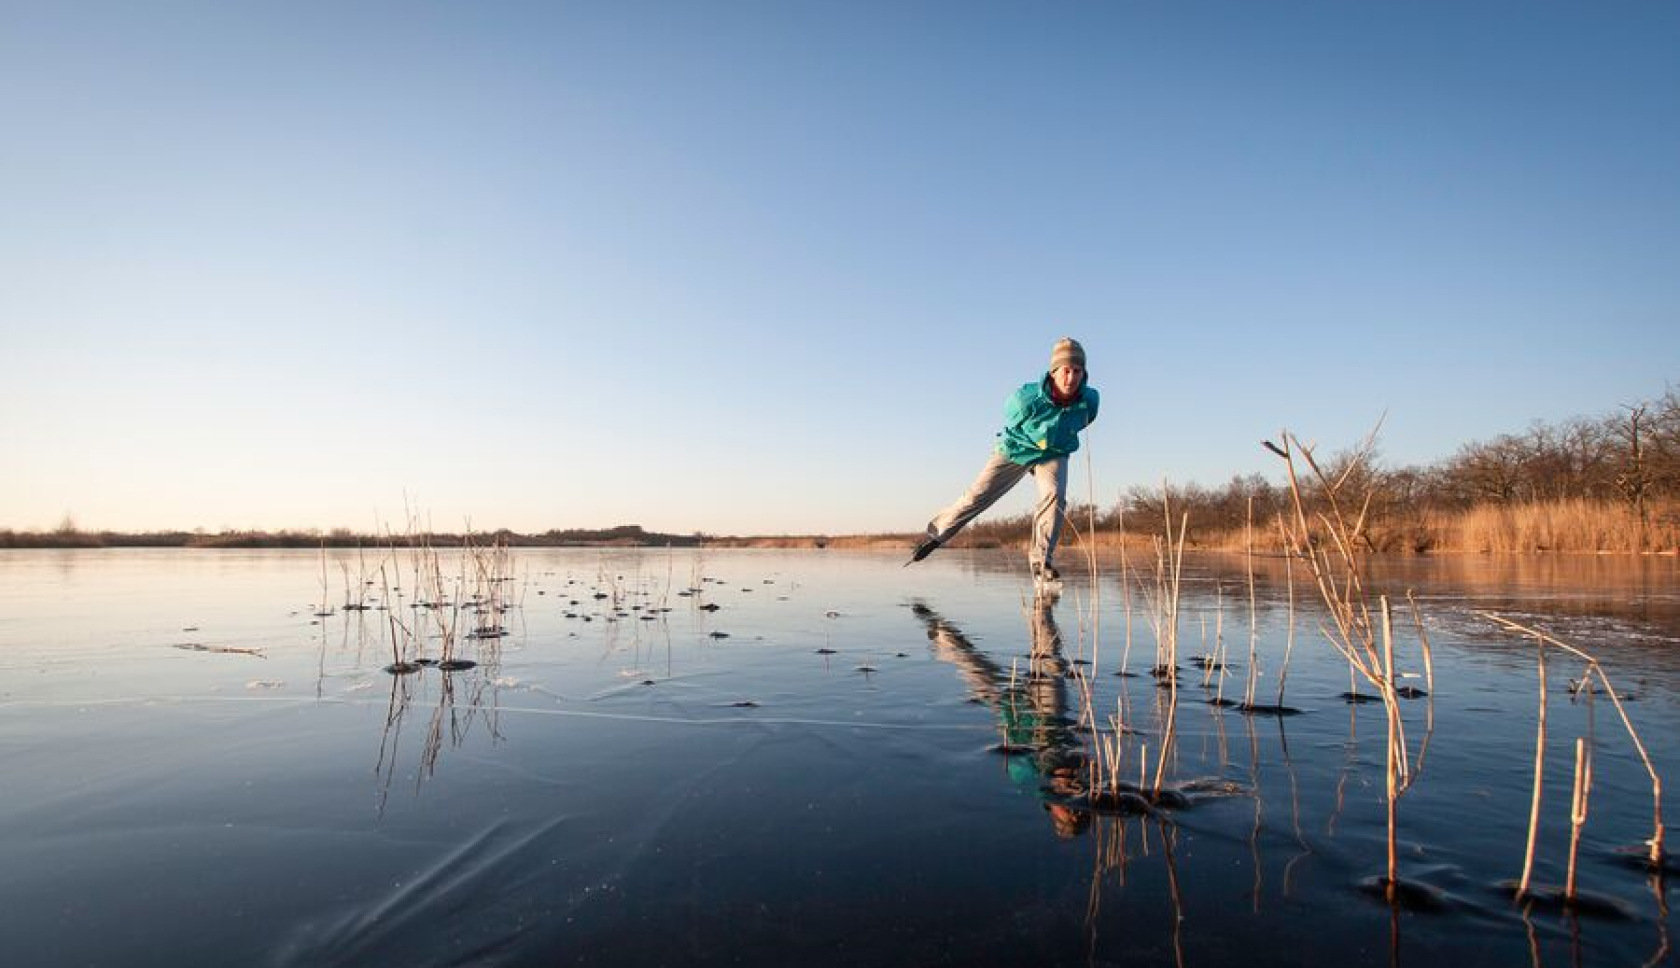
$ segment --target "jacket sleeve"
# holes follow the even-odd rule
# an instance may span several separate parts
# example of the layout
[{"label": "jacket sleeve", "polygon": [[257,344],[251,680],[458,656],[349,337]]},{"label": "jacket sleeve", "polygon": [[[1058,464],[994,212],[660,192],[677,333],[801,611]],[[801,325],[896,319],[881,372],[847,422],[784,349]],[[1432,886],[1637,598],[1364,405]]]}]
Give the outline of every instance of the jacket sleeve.
[{"label": "jacket sleeve", "polygon": [[1025,415],[1025,398],[1022,390],[1018,389],[1011,393],[1005,404],[1004,411],[1004,430],[1019,426]]},{"label": "jacket sleeve", "polygon": [[1088,397],[1088,414],[1086,424],[1088,426],[1096,421],[1098,415],[1100,399],[1100,394],[1093,388],[1088,387],[1085,392]]}]

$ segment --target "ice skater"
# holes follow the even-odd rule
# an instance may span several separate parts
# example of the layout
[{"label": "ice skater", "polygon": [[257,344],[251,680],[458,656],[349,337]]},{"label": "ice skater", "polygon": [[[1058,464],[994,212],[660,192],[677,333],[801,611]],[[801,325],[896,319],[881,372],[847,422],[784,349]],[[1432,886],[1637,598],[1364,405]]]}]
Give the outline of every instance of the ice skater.
[{"label": "ice skater", "polygon": [[1047,373],[1040,380],[1021,386],[1006,402],[1004,427],[991,457],[967,492],[929,521],[924,539],[914,549],[910,563],[922,560],[945,543],[1030,473],[1040,496],[1034,512],[1028,560],[1035,584],[1054,584],[1060,577],[1053,563],[1066,505],[1069,456],[1079,448],[1079,434],[1098,417],[1099,393],[1088,385],[1085,351],[1075,339],[1063,338],[1055,344]]}]

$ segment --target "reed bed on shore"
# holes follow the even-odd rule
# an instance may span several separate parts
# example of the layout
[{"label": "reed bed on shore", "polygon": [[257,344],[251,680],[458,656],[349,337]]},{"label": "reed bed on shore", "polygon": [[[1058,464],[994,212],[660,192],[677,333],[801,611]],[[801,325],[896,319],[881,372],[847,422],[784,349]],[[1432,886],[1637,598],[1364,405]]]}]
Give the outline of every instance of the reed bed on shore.
[{"label": "reed bed on shore", "polygon": [[[1395,507],[1390,500],[1373,502],[1359,538],[1362,550],[1390,553],[1481,553],[1504,554],[1555,553],[1680,553],[1680,500],[1660,496],[1650,500],[1644,517],[1628,502],[1612,498],[1576,498],[1488,501],[1462,506]],[[1233,525],[1212,524],[1205,519],[1185,536],[1189,550],[1246,553],[1250,543],[1249,528],[1240,517]],[[1093,544],[1102,548],[1150,546],[1154,535],[1126,525],[1140,518],[1125,513],[1126,498],[1112,512],[1099,518],[1091,530]],[[1026,547],[1031,525],[1025,517],[985,523],[984,534],[959,536],[952,547]],[[1263,488],[1256,511],[1263,516],[1285,511],[1289,502],[1286,487],[1280,501]],[[1287,547],[1279,534],[1261,535],[1253,547],[1256,554],[1277,555]],[[1182,505],[1195,518],[1198,509],[1192,504]],[[904,536],[899,543],[913,543],[914,536]]]},{"label": "reed bed on shore", "polygon": [[[1566,499],[1480,503],[1464,508],[1428,509],[1400,514],[1372,512],[1359,539],[1364,550],[1399,553],[1475,553],[1508,554],[1551,553],[1675,553],[1680,550],[1680,501],[1658,499],[1652,501],[1646,521],[1626,502],[1608,499]],[[1188,538],[1192,549],[1244,552],[1248,545],[1244,527],[1218,530],[1199,529]],[[1281,553],[1284,544],[1275,536],[1255,549],[1263,554]],[[1138,543],[1148,540],[1140,535],[1108,535],[1104,541]]]},{"label": "reed bed on shore", "polygon": [[1444,518],[1441,527],[1443,543],[1465,551],[1502,553],[1546,551],[1622,552],[1672,550],[1680,547],[1680,503],[1661,502],[1647,523],[1625,502],[1577,499],[1479,505]]}]

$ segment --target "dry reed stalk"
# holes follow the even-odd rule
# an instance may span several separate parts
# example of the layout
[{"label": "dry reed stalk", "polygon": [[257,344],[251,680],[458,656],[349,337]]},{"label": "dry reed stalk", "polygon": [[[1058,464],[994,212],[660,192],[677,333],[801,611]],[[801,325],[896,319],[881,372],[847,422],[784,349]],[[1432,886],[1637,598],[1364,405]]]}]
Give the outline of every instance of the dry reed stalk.
[{"label": "dry reed stalk", "polygon": [[315,617],[328,617],[334,613],[327,603],[327,598],[329,594],[329,587],[327,575],[326,540],[323,536],[320,547],[321,594]]},{"label": "dry reed stalk", "polygon": [[[1180,596],[1183,552],[1188,517],[1187,512],[1181,515],[1176,550],[1173,555],[1166,612],[1161,618],[1167,630],[1167,642],[1168,652],[1165,665],[1169,686],[1169,700],[1151,795],[1159,796],[1164,780],[1165,771],[1175,738],[1178,685],[1176,672],[1177,626]],[[1167,488],[1163,481],[1164,508],[1168,548],[1173,547],[1172,519]]]},{"label": "dry reed stalk", "polygon": [[1122,765],[1121,754],[1121,745],[1117,734],[1113,736],[1102,738],[1102,746],[1106,756],[1104,779],[1108,793],[1113,796],[1118,790],[1119,778]]},{"label": "dry reed stalk", "polygon": [[1121,539],[1119,543],[1120,569],[1120,580],[1125,618],[1124,645],[1120,673],[1124,676],[1128,670],[1129,656],[1132,647],[1133,617],[1132,604],[1124,526],[1124,500],[1118,508],[1118,527]]},{"label": "dry reed stalk", "polygon": [[1216,703],[1223,705],[1223,685],[1226,677],[1224,671],[1223,604],[1222,582],[1216,579],[1216,606],[1215,645],[1209,658],[1205,675],[1217,676]]},{"label": "dry reed stalk", "polygon": [[1192,660],[1201,660],[1201,667],[1203,671],[1202,685],[1205,687],[1211,683],[1212,661],[1212,655],[1207,645],[1207,625],[1205,611],[1198,610],[1199,638],[1199,650]]},{"label": "dry reed stalk", "polygon": [[1228,665],[1228,649],[1225,642],[1223,616],[1223,582],[1216,579],[1216,597],[1215,650],[1218,666],[1217,671],[1220,677],[1220,696],[1222,699],[1222,687]]},{"label": "dry reed stalk", "polygon": [[1398,777],[1402,782],[1402,790],[1411,783],[1411,769],[1408,756],[1404,722],[1400,715],[1400,708],[1397,685],[1399,674],[1395,661],[1393,627],[1390,603],[1386,595],[1379,598],[1380,606],[1385,664],[1385,673],[1382,685],[1387,694],[1385,705],[1392,714],[1391,741],[1396,744]]},{"label": "dry reed stalk", "polygon": [[1124,746],[1122,741],[1126,727],[1125,723],[1124,700],[1120,695],[1116,697],[1116,712],[1113,718],[1114,766],[1111,776],[1112,792],[1117,792],[1120,783]]},{"label": "dry reed stalk", "polygon": [[1253,709],[1258,676],[1257,657],[1257,604],[1253,560],[1253,498],[1250,494],[1247,501],[1247,514],[1245,522],[1245,565],[1249,596],[1249,645],[1248,672],[1245,691],[1244,708]]},{"label": "dry reed stalk", "polygon": [[463,536],[463,546],[459,559],[459,566],[455,584],[455,592],[451,597],[451,615],[449,624],[443,639],[441,661],[452,660],[456,634],[459,628],[460,615],[462,600],[466,595],[466,580],[468,560],[473,543],[470,521]]},{"label": "dry reed stalk", "polygon": [[[1351,683],[1357,684],[1356,672],[1377,688],[1384,705],[1387,730],[1385,765],[1388,830],[1388,878],[1384,889],[1390,903],[1397,901],[1397,800],[1411,785],[1411,770],[1396,686],[1391,608],[1386,596],[1379,596],[1379,617],[1373,620],[1364,583],[1358,550],[1374,493],[1367,489],[1357,515],[1350,524],[1339,493],[1372,450],[1378,429],[1374,427],[1335,482],[1329,479],[1307,446],[1286,430],[1281,435],[1282,447],[1266,441],[1265,446],[1283,459],[1288,479],[1294,525],[1284,530],[1285,554],[1299,553],[1306,558],[1336,630],[1325,629],[1327,639],[1349,662]],[[1295,464],[1297,452],[1319,484],[1319,500],[1325,508],[1309,515]],[[1313,521],[1318,523],[1319,542],[1313,542]]]},{"label": "dry reed stalk", "polygon": [[1532,874],[1542,792],[1544,765],[1546,715],[1547,705],[1544,641],[1537,636],[1537,651],[1539,694],[1539,706],[1536,747],[1530,818],[1523,871],[1519,882],[1518,897],[1527,896]]},{"label": "dry reed stalk", "polygon": [[366,588],[369,582],[364,547],[359,537],[356,544],[358,568],[358,577],[356,602],[359,607],[365,607]]},{"label": "dry reed stalk", "polygon": [[1087,454],[1086,461],[1088,504],[1087,553],[1091,591],[1090,596],[1092,650],[1090,675],[1094,677],[1099,674],[1098,663],[1100,644],[1100,593],[1099,568],[1096,539],[1094,473],[1092,469],[1092,452],[1087,441]]},{"label": "dry reed stalk", "polygon": [[1076,665],[1072,672],[1081,709],[1075,719],[1076,723],[1083,724],[1089,728],[1095,741],[1098,731],[1094,705],[1094,692],[1092,679],[1082,668]]},{"label": "dry reed stalk", "polygon": [[[658,604],[662,614],[667,607],[670,592],[674,582],[674,546],[667,545],[667,571],[664,585],[661,592]],[[523,606],[523,593],[520,600]],[[528,565],[527,567],[527,583],[528,579]]]},{"label": "dry reed stalk", "polygon": [[1393,684],[1394,662],[1392,625],[1388,600],[1385,595],[1380,601],[1385,674],[1383,684],[1387,729],[1386,784],[1387,854],[1388,874],[1384,893],[1390,902],[1395,901],[1398,884],[1397,811],[1401,783],[1405,770],[1405,741]]},{"label": "dry reed stalk", "polygon": [[1592,777],[1591,752],[1583,738],[1576,739],[1576,752],[1574,782],[1571,805],[1571,838],[1565,890],[1565,898],[1572,900],[1575,896],[1577,858],[1581,832],[1587,817]]},{"label": "dry reed stalk", "polygon": [[1583,659],[1587,664],[1587,670],[1583,675],[1583,683],[1590,689],[1589,678],[1596,676],[1609,696],[1652,782],[1653,812],[1653,835],[1645,842],[1649,848],[1648,861],[1653,868],[1660,869],[1664,858],[1664,828],[1661,811],[1662,789],[1661,779],[1621,700],[1621,696],[1610,681],[1596,657],[1585,651],[1539,631],[1487,612],[1473,613],[1488,619],[1511,631],[1533,636],[1539,646],[1551,645]]},{"label": "dry reed stalk", "polygon": [[1434,691],[1433,676],[1432,651],[1429,639],[1412,591],[1407,589],[1407,598],[1409,602],[1421,645],[1423,659],[1425,665],[1426,685],[1432,697]]},{"label": "dry reed stalk", "polygon": [[[388,628],[392,645],[393,669],[401,666],[404,662],[403,655],[405,649],[400,647],[397,632],[397,620],[395,610],[387,607],[386,612],[388,623]],[[386,574],[385,567],[381,564],[380,573],[385,594],[388,602],[390,594],[390,586]],[[406,637],[402,642],[406,646]]]},{"label": "dry reed stalk", "polygon": [[[1296,618],[1295,610],[1296,606],[1293,578],[1293,565],[1294,555],[1290,552],[1287,540],[1284,540],[1284,548],[1288,609],[1286,647],[1285,656],[1280,670],[1277,703],[1281,710],[1283,706],[1286,681],[1295,638]],[[1277,517],[1280,536],[1286,538],[1283,529],[1283,519],[1281,513]]]},{"label": "dry reed stalk", "polygon": [[1178,645],[1182,562],[1187,526],[1188,512],[1181,513],[1178,537],[1175,545],[1170,504],[1170,492],[1167,482],[1163,480],[1163,506],[1165,526],[1165,558],[1162,557],[1162,546],[1157,539],[1157,591],[1160,602],[1160,625],[1157,630],[1159,642],[1158,647],[1164,648],[1163,667],[1170,673],[1175,673]]},{"label": "dry reed stalk", "polygon": [[1421,649],[1426,671],[1426,718],[1424,739],[1420,745],[1412,775],[1412,783],[1422,773],[1428,750],[1433,737],[1435,701],[1433,679],[1432,652],[1428,636],[1412,591],[1408,589],[1407,596],[1411,609],[1415,627],[1421,644]]},{"label": "dry reed stalk", "polygon": [[[1307,560],[1338,633],[1327,638],[1342,653],[1353,669],[1363,674],[1375,685],[1380,674],[1373,627],[1358,570],[1358,560],[1351,546],[1354,536],[1348,533],[1336,494],[1312,458],[1310,450],[1300,446],[1292,434],[1285,432],[1283,448],[1272,447],[1285,461],[1297,530],[1288,534],[1289,550],[1300,553]],[[1334,517],[1319,513],[1309,519],[1292,456],[1297,447],[1326,490],[1325,498]],[[1329,549],[1315,546],[1310,537],[1313,518],[1323,524],[1323,530],[1334,542],[1339,558],[1332,560]]]},{"label": "dry reed stalk", "polygon": [[1167,637],[1170,633],[1164,618],[1170,602],[1166,587],[1170,570],[1167,564],[1167,553],[1163,550],[1162,539],[1154,535],[1152,542],[1155,551],[1154,582],[1153,588],[1145,582],[1142,574],[1136,575],[1138,591],[1144,602],[1145,616],[1155,640],[1155,659],[1151,670],[1158,676],[1164,673],[1167,653],[1169,648]]},{"label": "dry reed stalk", "polygon": [[1155,658],[1152,670],[1164,670],[1167,645],[1161,624],[1162,604],[1165,599],[1164,583],[1166,571],[1165,559],[1161,539],[1157,536],[1152,538],[1152,544],[1155,554],[1155,563],[1154,570],[1155,580],[1153,590],[1143,584],[1141,575],[1139,581],[1139,590],[1149,606],[1148,616],[1155,641]]}]

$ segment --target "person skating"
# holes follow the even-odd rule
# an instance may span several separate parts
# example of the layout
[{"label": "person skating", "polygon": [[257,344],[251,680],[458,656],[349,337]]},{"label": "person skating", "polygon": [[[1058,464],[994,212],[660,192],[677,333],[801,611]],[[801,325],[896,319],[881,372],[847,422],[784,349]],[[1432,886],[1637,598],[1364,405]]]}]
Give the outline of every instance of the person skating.
[{"label": "person skating", "polygon": [[1066,504],[1069,456],[1079,448],[1079,434],[1097,418],[1100,394],[1088,384],[1085,352],[1078,341],[1064,337],[1054,345],[1048,372],[1037,382],[1025,384],[1011,395],[1005,406],[1005,422],[992,456],[964,495],[929,521],[924,538],[913,551],[911,563],[923,560],[1030,474],[1037,485],[1039,499],[1034,512],[1028,559],[1035,581],[1054,582],[1060,577],[1053,563]]}]

